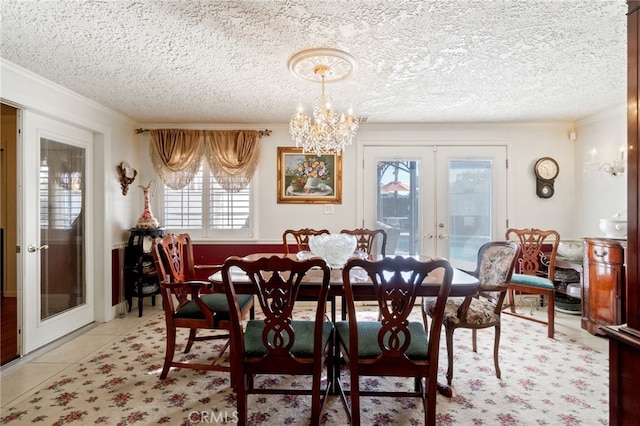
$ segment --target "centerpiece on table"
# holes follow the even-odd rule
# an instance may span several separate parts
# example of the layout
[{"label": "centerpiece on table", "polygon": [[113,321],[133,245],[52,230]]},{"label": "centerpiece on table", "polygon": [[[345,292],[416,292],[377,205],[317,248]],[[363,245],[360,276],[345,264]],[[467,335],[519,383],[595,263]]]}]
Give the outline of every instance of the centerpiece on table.
[{"label": "centerpiece on table", "polygon": [[331,268],[338,269],[342,268],[349,258],[353,256],[357,245],[356,237],[352,235],[339,233],[341,234],[326,234],[313,236],[309,237],[309,244],[312,254],[324,258]]}]

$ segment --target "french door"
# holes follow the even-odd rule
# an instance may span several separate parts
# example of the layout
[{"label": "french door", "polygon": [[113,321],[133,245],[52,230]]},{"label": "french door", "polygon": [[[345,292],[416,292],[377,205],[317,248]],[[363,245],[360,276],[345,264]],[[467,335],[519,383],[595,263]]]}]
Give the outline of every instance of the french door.
[{"label": "french door", "polygon": [[365,227],[386,228],[388,236],[387,254],[419,254],[448,258],[455,267],[466,269],[475,267],[478,248],[484,243],[496,239],[503,239],[506,226],[506,146],[364,146],[364,179],[363,206],[373,206],[363,211]]},{"label": "french door", "polygon": [[94,317],[94,306],[92,278],[92,264],[86,250],[91,246],[91,222],[92,212],[91,177],[87,170],[87,165],[92,157],[92,134],[88,132],[24,110],[23,115],[23,137],[21,141],[19,191],[19,239],[21,272],[19,287],[22,291],[23,355],[30,352],[93,321]]}]

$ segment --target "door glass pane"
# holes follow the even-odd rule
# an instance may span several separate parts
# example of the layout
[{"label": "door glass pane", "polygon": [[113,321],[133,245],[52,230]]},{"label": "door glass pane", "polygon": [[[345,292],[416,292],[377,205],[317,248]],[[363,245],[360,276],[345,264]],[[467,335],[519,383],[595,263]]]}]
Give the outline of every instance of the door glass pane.
[{"label": "door glass pane", "polygon": [[377,224],[387,231],[386,255],[401,254],[418,254],[420,249],[420,213],[419,209],[420,203],[420,198],[418,182],[419,176],[419,161],[409,160],[398,161],[394,160],[382,160],[377,162],[378,171]]},{"label": "door glass pane", "polygon": [[41,137],[39,193],[40,197],[40,226],[41,292],[41,320],[46,319],[86,302],[84,263],[84,225],[83,221],[85,161],[85,149]]},{"label": "door glass pane", "polygon": [[492,230],[492,208],[493,204],[492,183],[492,161],[484,159],[480,160],[465,160],[449,160],[449,223],[450,229],[449,258],[454,266],[464,269],[475,269],[478,249],[483,244],[491,240]]}]

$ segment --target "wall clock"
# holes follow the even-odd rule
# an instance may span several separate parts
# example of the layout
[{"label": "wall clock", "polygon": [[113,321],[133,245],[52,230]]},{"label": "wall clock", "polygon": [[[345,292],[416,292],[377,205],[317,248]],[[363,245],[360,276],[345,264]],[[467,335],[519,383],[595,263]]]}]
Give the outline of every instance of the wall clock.
[{"label": "wall clock", "polygon": [[554,182],[559,172],[559,167],[557,161],[550,157],[542,157],[535,163],[534,170],[536,177],[536,194],[541,198],[551,198],[554,193]]}]

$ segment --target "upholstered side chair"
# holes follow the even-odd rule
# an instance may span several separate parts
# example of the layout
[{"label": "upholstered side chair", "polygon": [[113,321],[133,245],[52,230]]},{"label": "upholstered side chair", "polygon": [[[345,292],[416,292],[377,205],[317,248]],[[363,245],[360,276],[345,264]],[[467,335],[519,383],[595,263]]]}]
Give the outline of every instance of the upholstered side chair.
[{"label": "upholstered side chair", "polygon": [[[513,272],[519,251],[518,245],[513,242],[495,242],[483,243],[478,252],[476,270],[466,272],[479,279],[479,294],[475,296],[461,297],[452,297],[447,300],[443,321],[445,329],[448,361],[447,378],[448,385],[451,385],[453,376],[453,333],[458,328],[472,329],[472,350],[477,353],[477,330],[491,327],[495,327],[494,347],[493,354],[496,377],[501,378],[501,372],[499,366],[500,323],[502,307]],[[432,297],[425,297],[423,301],[423,320],[427,329],[428,317],[434,317],[437,299]]]}]

